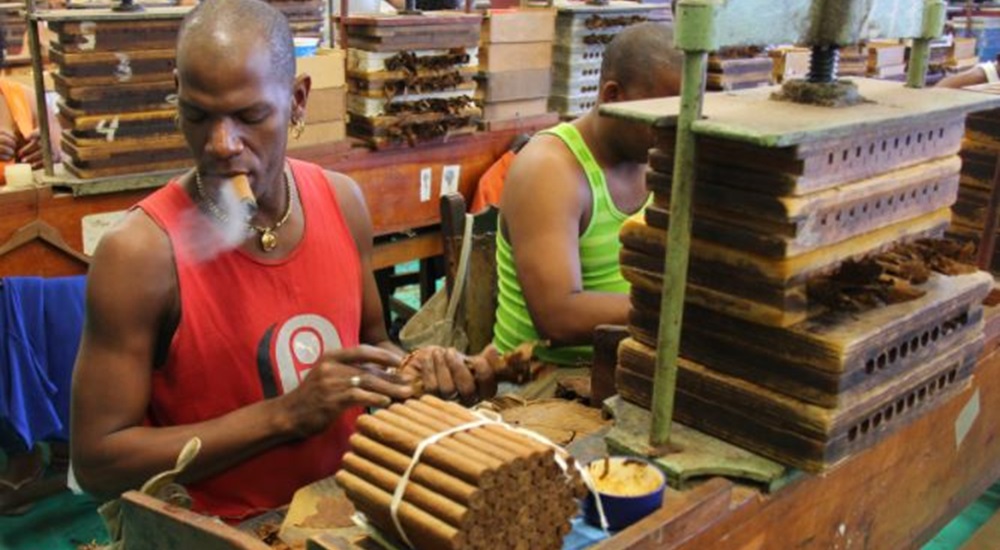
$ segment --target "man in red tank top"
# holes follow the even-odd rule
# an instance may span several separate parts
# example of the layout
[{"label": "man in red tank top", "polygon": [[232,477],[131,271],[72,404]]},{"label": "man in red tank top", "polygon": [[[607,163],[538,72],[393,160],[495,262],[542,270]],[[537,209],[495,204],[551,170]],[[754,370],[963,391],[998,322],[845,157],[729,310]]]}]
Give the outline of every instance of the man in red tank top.
[{"label": "man in red tank top", "polygon": [[[140,486],[150,476],[172,467],[183,444],[195,435],[203,441],[200,454],[180,479],[193,496],[196,510],[234,521],[287,503],[296,489],[336,471],[357,417],[364,406],[381,406],[413,395],[409,381],[384,369],[399,366],[401,351],[388,341],[371,267],[372,227],[359,187],[345,176],[285,157],[288,129],[303,119],[310,85],[309,76],[295,77],[292,37],[286,18],[260,0],[215,0],[202,4],[185,19],[177,49],[178,123],[192,152],[196,168],[142,201],[98,246],[89,278],[86,324],[76,365],[73,393],[71,449],[75,475],[85,490],[108,496]],[[446,395],[455,392],[466,398],[496,390],[490,375],[474,378],[453,349],[425,352],[424,386]],[[248,217],[230,194],[230,181],[245,175],[258,208]]]}]

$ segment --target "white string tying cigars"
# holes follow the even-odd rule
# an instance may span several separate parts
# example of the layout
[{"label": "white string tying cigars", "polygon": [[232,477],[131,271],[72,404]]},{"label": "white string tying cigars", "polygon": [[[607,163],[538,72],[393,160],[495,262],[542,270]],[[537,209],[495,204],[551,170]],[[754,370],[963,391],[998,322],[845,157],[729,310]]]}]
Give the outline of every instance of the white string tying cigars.
[{"label": "white string tying cigars", "polygon": [[[391,517],[398,533],[408,547],[413,548],[413,545],[406,534],[398,517],[398,510],[401,504],[413,470],[419,462],[422,455],[426,448],[453,434],[488,425],[496,425],[530,438],[557,451],[562,451],[560,447],[545,437],[529,430],[512,426],[502,421],[499,414],[493,413],[497,418],[492,418],[484,411],[469,411],[480,419],[447,429],[427,437],[419,443],[409,464],[402,476],[394,492],[390,506]],[[594,495],[602,529],[607,535],[608,525],[600,496],[587,469],[583,467],[575,460],[573,464],[587,487]],[[566,477],[570,477],[568,471],[569,465],[559,452],[555,452],[554,459]]]}]

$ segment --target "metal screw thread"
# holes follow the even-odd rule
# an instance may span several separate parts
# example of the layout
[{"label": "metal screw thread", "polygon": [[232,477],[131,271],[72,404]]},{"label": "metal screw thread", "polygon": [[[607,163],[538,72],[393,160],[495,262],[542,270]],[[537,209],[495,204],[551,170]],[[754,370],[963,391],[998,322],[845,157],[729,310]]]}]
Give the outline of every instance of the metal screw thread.
[{"label": "metal screw thread", "polygon": [[807,78],[809,82],[816,83],[831,83],[836,81],[838,61],[838,47],[835,45],[818,45],[812,47],[809,72]]}]

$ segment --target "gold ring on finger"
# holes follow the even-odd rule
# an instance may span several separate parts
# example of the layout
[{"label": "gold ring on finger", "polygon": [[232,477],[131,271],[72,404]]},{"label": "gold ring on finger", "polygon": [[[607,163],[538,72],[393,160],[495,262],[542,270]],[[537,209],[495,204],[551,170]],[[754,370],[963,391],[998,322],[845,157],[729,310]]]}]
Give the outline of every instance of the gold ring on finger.
[{"label": "gold ring on finger", "polygon": [[361,385],[362,380],[360,375],[355,375],[350,378],[350,383],[351,387],[355,388],[359,388]]}]

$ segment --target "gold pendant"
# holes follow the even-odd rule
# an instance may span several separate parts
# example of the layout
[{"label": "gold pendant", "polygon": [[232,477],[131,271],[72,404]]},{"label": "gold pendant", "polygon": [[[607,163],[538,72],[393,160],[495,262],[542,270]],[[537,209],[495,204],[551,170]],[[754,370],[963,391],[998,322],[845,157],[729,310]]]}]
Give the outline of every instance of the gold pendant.
[{"label": "gold pendant", "polygon": [[269,229],[265,229],[262,233],[260,237],[260,245],[264,252],[269,252],[276,248],[278,244],[276,235]]}]

